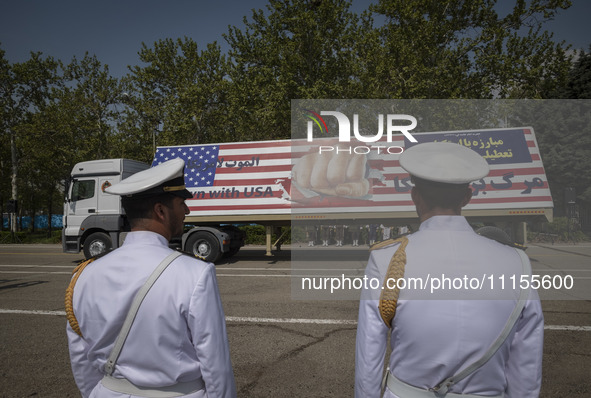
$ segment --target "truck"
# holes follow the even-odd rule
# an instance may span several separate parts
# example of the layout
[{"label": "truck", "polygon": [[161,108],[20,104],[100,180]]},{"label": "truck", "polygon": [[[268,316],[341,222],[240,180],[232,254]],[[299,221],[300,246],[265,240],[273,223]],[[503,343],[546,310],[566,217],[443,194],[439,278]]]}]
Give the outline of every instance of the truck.
[{"label": "truck", "polygon": [[[188,228],[176,244],[183,250],[212,262],[236,254],[244,244],[244,235],[237,226],[247,224],[264,225],[266,232],[266,255],[272,255],[272,235],[277,227],[343,223],[361,225],[387,222],[410,226],[418,220],[410,195],[412,186],[409,175],[399,166],[398,158],[403,149],[415,144],[399,135],[390,143],[368,145],[352,142],[347,149],[330,137],[309,142],[305,140],[285,140],[168,146],[156,148],[152,166],[177,157],[185,161],[185,185],[194,197],[186,201],[190,213],[184,218]],[[489,163],[491,171],[487,177],[472,183],[473,199],[463,210],[463,214],[473,223],[498,224],[510,230],[515,241],[526,244],[526,222],[552,221],[553,203],[533,127],[512,128],[414,133],[417,142],[448,141],[469,147],[482,155]],[[82,247],[87,258],[118,247],[129,228],[118,197],[103,192],[107,186],[150,166],[142,163],[124,159],[85,161],[74,166],[64,208],[63,248],[67,252],[79,252]],[[320,183],[311,181],[319,172],[331,174]],[[344,181],[335,182],[341,168]],[[355,166],[342,167],[355,158]]]},{"label": "truck", "polygon": [[[70,175],[64,206],[62,237],[63,251],[67,253],[79,253],[82,249],[86,259],[101,255],[121,245],[127,232],[131,229],[123,210],[119,196],[106,193],[106,188],[137,172],[147,169],[148,164],[128,159],[104,159],[81,162],[75,165]],[[188,229],[182,236],[171,242],[173,246],[179,246],[197,256],[213,262],[225,255],[230,256],[236,253],[244,243],[244,234],[237,228],[231,225],[220,225],[216,226],[200,226]]]}]

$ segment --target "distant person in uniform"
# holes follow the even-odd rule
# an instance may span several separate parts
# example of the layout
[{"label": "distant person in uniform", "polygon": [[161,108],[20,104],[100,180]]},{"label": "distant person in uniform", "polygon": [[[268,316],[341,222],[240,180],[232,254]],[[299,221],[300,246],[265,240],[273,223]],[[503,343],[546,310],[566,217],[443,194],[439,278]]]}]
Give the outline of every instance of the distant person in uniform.
[{"label": "distant person in uniform", "polygon": [[[399,280],[426,276],[485,276],[495,272],[506,277],[532,274],[530,262],[523,251],[476,234],[461,213],[461,209],[471,200],[472,192],[469,183],[486,176],[489,171],[487,161],[470,149],[453,143],[423,143],[405,150],[400,157],[400,164],[411,176],[414,186],[411,193],[421,223],[419,230],[411,235],[379,244],[371,253],[365,273],[368,279],[375,278],[382,282],[378,289],[364,288],[360,303],[356,344],[355,397],[360,398],[381,397],[383,381],[384,397],[412,398],[417,397],[486,397],[531,398],[540,396],[543,338],[543,318],[541,305],[535,289],[500,292],[499,287],[485,293],[475,289],[456,292],[451,287],[447,299],[432,298],[414,299],[420,292],[395,287]],[[392,347],[386,374],[382,379],[388,336]]]},{"label": "distant person in uniform", "polygon": [[386,240],[390,239],[391,233],[391,226],[381,225],[382,229],[383,236],[382,237],[383,240]]},{"label": "distant person in uniform", "polygon": [[316,227],[313,225],[308,225],[310,224],[306,225],[306,235],[308,242],[308,247],[313,247],[315,243],[316,239]]},{"label": "distant person in uniform", "polygon": [[361,226],[359,225],[354,225],[350,227],[351,231],[352,246],[355,247],[359,246],[359,242],[361,230]]},{"label": "distant person in uniform", "polygon": [[330,232],[330,226],[326,225],[321,225],[321,235],[322,245],[323,247],[327,247],[329,246]]},{"label": "distant person in uniform", "polygon": [[369,244],[370,246],[376,243],[377,235],[377,231],[378,225],[376,224],[372,224],[368,225],[368,238]]},{"label": "distant person in uniform", "polygon": [[404,235],[410,232],[408,226],[402,226],[398,227],[398,235]]},{"label": "distant person in uniform", "polygon": [[340,223],[335,226],[335,235],[336,245],[337,247],[341,247],[343,246],[344,236],[344,230],[345,226]]},{"label": "distant person in uniform", "polygon": [[170,249],[168,243],[171,238],[182,234],[184,217],[189,211],[184,201],[192,196],[185,188],[183,175],[184,160],[174,159],[137,173],[106,189],[108,193],[122,195],[122,204],[131,225],[131,230],[121,247],[94,261],[81,264],[66,293],[67,333],[72,370],[77,385],[83,397],[189,397],[194,398],[237,397],[229,349],[224,315],[218,289],[214,265]]}]

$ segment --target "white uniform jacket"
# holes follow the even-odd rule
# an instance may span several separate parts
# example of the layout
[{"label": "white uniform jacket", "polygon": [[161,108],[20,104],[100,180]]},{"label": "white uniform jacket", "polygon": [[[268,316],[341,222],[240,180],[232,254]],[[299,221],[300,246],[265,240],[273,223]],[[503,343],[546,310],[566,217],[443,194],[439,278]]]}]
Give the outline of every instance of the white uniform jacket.
[{"label": "white uniform jacket", "polygon": [[[181,256],[170,264],[151,288],[140,307],[112,375],[117,378],[125,378],[136,385],[156,388],[203,378],[206,388],[189,397],[236,397],[236,390],[230,356],[224,314],[219,295],[214,265],[188,256]],[[134,296],[161,261],[172,252],[165,238],[156,233],[141,231],[129,233],[122,247],[88,265],[81,274],[74,289],[73,306],[83,337],[78,336],[68,324],[67,330],[72,370],[79,389],[84,397],[119,397],[124,396],[105,388],[100,382],[104,373],[104,366],[116,340]]]},{"label": "white uniform jacket", "polygon": [[[512,248],[476,234],[462,216],[435,216],[423,222],[417,232],[408,236],[409,242],[406,248],[407,261],[405,269],[405,279],[428,275],[441,281],[446,277],[451,280],[468,275],[490,284],[490,275],[494,272],[495,292],[483,299],[474,279],[473,284],[460,292],[451,292],[454,288],[462,289],[459,283],[451,285],[449,299],[428,299],[428,295],[421,293],[423,299],[417,299],[410,287],[401,290],[395,317],[391,331],[381,319],[378,306],[382,283],[379,290],[364,289],[360,303],[356,347],[355,397],[360,398],[379,397],[389,332],[392,351],[389,361],[390,372],[401,381],[422,389],[432,388],[477,360],[484,354],[503,329],[516,303],[519,290],[504,293],[500,299],[491,299],[500,289],[499,276],[505,276],[505,290],[510,275],[516,275],[518,281],[523,270],[519,254]],[[532,291],[520,317],[505,342],[488,362],[469,376],[455,384],[448,392],[481,395],[499,395],[503,393],[509,398],[523,398],[538,397],[540,391],[543,342],[543,314],[537,293]],[[399,245],[395,245],[372,251],[366,270],[366,277],[384,281],[390,260]],[[396,397],[387,387],[383,397]],[[462,293],[472,297],[458,299],[455,293]]]}]

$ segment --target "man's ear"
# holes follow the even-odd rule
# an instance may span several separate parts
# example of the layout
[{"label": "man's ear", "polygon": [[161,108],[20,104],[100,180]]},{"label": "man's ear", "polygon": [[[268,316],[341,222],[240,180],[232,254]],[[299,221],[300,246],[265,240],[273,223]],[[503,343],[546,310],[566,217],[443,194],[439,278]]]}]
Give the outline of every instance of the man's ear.
[{"label": "man's ear", "polygon": [[158,202],[154,204],[153,209],[154,217],[160,221],[162,221],[165,219],[166,215],[165,211],[164,210],[164,206],[162,203]]},{"label": "man's ear", "polygon": [[461,207],[463,208],[465,206],[469,203],[473,195],[472,189],[469,187],[467,187],[465,195],[462,201]]},{"label": "man's ear", "polygon": [[411,198],[416,207],[417,207],[422,203],[422,199],[417,189],[413,186],[411,190]]}]

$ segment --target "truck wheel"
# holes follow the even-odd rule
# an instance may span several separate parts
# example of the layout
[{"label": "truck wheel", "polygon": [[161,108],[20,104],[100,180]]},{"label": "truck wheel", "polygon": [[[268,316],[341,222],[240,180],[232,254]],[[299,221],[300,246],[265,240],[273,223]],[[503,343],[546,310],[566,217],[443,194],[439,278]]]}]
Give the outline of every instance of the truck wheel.
[{"label": "truck wheel", "polygon": [[95,232],[88,236],[85,241],[83,249],[84,253],[86,259],[100,255],[101,255],[111,250],[112,246],[111,240],[109,236],[102,232]]},{"label": "truck wheel", "polygon": [[205,232],[195,232],[186,241],[185,251],[191,253],[195,256],[200,258],[208,262],[214,262],[218,260],[221,255],[218,241],[212,234]]}]

